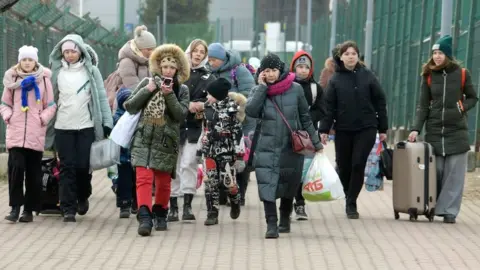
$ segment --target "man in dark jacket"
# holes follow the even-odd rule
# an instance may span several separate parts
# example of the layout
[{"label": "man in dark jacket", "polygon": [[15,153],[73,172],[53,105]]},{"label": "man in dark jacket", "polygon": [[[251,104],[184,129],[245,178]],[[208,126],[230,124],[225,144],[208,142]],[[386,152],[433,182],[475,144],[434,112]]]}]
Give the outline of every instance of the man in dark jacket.
[{"label": "man in dark jacket", "polygon": [[[319,84],[315,80],[313,74],[313,60],[310,54],[300,49],[294,56],[291,62],[290,68],[290,72],[294,72],[296,75],[295,82],[301,85],[303,88],[307,102],[309,106],[310,115],[315,129],[318,129],[319,123],[325,115],[323,100],[323,90]],[[309,220],[305,210],[305,201],[302,195],[302,185],[300,185],[298,189],[297,194],[295,197],[295,202],[294,207],[297,220]]]}]

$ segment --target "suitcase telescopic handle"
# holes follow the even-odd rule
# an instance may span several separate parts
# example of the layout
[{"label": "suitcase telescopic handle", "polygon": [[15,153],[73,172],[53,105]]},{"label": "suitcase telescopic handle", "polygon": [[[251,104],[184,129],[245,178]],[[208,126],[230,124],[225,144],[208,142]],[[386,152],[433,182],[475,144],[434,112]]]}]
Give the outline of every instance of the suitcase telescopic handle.
[{"label": "suitcase telescopic handle", "polygon": [[404,149],[406,148],[406,144],[409,142],[405,141],[400,141],[402,142],[398,142],[397,145],[397,149]]}]

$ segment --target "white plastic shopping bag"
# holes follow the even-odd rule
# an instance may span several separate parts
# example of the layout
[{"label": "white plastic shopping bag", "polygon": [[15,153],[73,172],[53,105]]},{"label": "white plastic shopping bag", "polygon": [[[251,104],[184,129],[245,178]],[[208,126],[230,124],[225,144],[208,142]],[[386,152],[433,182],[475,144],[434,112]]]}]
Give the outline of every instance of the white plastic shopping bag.
[{"label": "white plastic shopping bag", "polygon": [[125,112],[120,118],[117,123],[112,130],[110,137],[112,141],[124,148],[128,148],[138,123],[140,116],[141,112],[134,115],[132,115],[127,112]]},{"label": "white plastic shopping bag", "polygon": [[307,173],[302,186],[302,195],[306,200],[315,202],[320,201],[329,201],[341,199],[345,197],[342,184],[341,183],[338,175],[333,166],[325,154],[321,153],[317,153],[314,158]]},{"label": "white plastic shopping bag", "polygon": [[305,157],[304,159],[304,163],[302,171],[302,182],[303,184],[306,180],[307,174],[310,167],[312,163],[313,159],[312,157]]},{"label": "white plastic shopping bag", "polygon": [[113,140],[109,139],[105,139],[100,141],[94,142],[91,147],[90,156],[90,170],[98,170],[107,168],[112,166],[116,164],[120,164],[120,153],[121,149],[120,145],[117,145]]}]

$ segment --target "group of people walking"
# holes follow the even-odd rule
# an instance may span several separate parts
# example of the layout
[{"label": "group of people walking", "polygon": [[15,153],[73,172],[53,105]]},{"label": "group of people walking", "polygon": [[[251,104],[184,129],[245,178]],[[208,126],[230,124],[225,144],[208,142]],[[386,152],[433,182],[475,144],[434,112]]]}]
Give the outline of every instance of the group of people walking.
[{"label": "group of people walking", "polygon": [[[308,220],[301,191],[301,178],[304,156],[294,151],[292,144],[292,131],[302,130],[307,132],[316,152],[321,152],[331,130],[335,130],[336,161],[346,196],[346,216],[352,219],[359,218],[357,200],[363,185],[365,165],[378,133],[381,141],[385,140],[388,126],[385,94],[376,77],[359,59],[359,49],[354,42],[348,41],[337,46],[322,73],[319,85],[314,78],[314,59],[305,51],[297,52],[289,65],[272,53],[265,56],[257,69],[242,63],[238,53],[227,50],[219,43],[208,44],[200,39],[194,39],[184,51],[174,43],[157,46],[156,38],[143,25],[135,30],[134,38],[121,47],[117,69],[113,75],[118,77],[118,87],[105,89],[103,78],[96,65],[101,60],[81,37],[73,34],[65,36],[54,48],[49,58],[51,70],[39,63],[36,47],[24,46],[19,49],[18,64],[6,71],[0,113],[7,125],[6,142],[9,153],[8,172],[11,213],[5,218],[10,221],[31,222],[40,202],[41,178],[41,162],[44,149],[55,149],[60,165],[60,206],[64,222],[76,222],[76,215],[85,215],[89,209],[89,198],[92,193],[90,162],[90,148],[94,142],[109,137],[113,127],[127,111],[130,115],[140,114],[130,146],[122,149],[115,190],[120,219],[136,214],[139,223],[138,235],[149,236],[152,230],[165,231],[170,223],[182,220],[197,220],[191,206],[197,190],[197,165],[203,164],[207,214],[204,224],[208,226],[218,224],[221,205],[230,205],[230,218],[236,219],[240,216],[251,171],[255,171],[259,197],[263,202],[267,227],[265,238],[278,238],[279,233],[290,233],[292,211],[298,220]],[[440,122],[432,111],[452,110],[449,98],[460,100],[460,93],[446,95],[446,91],[456,91],[458,66],[449,53],[442,63],[436,60],[446,47],[433,48],[433,57],[424,71],[424,79],[433,71],[432,88],[423,84],[417,123],[409,139],[415,139],[425,121],[432,143],[442,142],[437,155],[443,155],[445,167],[442,178],[446,188],[459,187],[461,174],[458,163],[465,160],[448,156],[460,153],[456,147],[444,144],[445,139],[450,142],[444,128],[457,130],[452,139],[466,140],[466,124],[464,115],[442,114]],[[467,98],[460,108],[465,111],[474,107],[476,97],[468,74],[464,92]],[[458,215],[459,201],[456,197],[456,206],[446,202],[439,211],[447,218]],[[447,84],[442,93],[429,90]],[[276,199],[280,199],[280,216],[277,216]],[[439,196],[450,197],[452,192],[446,190]],[[252,139],[251,149],[247,149],[245,141]],[[183,196],[183,207],[179,206],[178,198]],[[436,133],[439,126],[443,127],[440,136]],[[255,152],[249,160],[248,150]]]}]

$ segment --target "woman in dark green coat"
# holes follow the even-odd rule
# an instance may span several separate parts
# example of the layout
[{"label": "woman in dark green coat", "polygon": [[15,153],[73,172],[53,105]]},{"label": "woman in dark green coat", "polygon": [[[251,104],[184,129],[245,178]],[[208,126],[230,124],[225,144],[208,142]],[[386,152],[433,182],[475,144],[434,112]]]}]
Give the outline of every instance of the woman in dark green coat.
[{"label": "woman in dark green coat", "polygon": [[[155,230],[167,230],[167,220],[168,206],[171,189],[171,179],[175,177],[177,159],[179,151],[180,137],[180,125],[184,120],[188,112],[189,96],[188,87],[182,84],[189,78],[190,72],[188,60],[182,49],[172,44],[165,44],[155,49],[150,56],[149,69],[154,78],[146,78],[142,81],[124,104],[126,111],[133,115],[142,112],[131,144],[131,162],[136,170],[136,179],[138,211],[137,218],[140,222],[138,233],[143,236],[149,236],[153,227],[152,212],[155,217]],[[155,179],[155,203],[152,207],[151,194],[153,179]]]},{"label": "woman in dark green coat", "polygon": [[[266,238],[278,238],[278,232],[290,232],[290,217],[293,206],[293,199],[301,182],[301,176],[303,165],[304,157],[294,152],[292,148],[291,133],[275,106],[275,102],[293,130],[304,130],[308,132],[317,151],[321,151],[323,147],[313,125],[309,112],[309,107],[305,97],[303,88],[298,84],[294,82],[295,74],[289,72],[277,55],[270,54],[262,59],[260,68],[258,70],[258,86],[254,87],[248,98],[246,109],[246,115],[261,120],[260,133],[255,151],[254,164],[260,199],[263,200],[267,225]],[[280,214],[280,222],[277,227],[276,199],[281,197]]]},{"label": "woman in dark green coat", "polygon": [[409,136],[409,141],[415,141],[425,123],[426,132],[424,140],[433,146],[436,157],[437,177],[440,191],[435,208],[436,215],[443,216],[445,223],[454,223],[460,209],[462,199],[467,160],[467,153],[470,149],[467,122],[467,112],[474,107],[478,99],[469,72],[461,68],[452,56],[452,36],[445,36],[438,40],[432,49],[433,53],[431,58],[423,67],[423,79],[415,124]]}]

